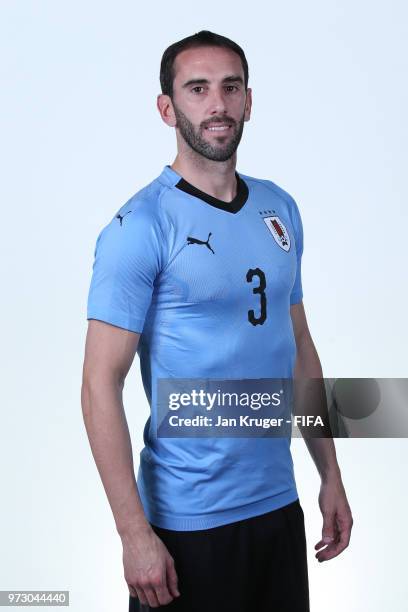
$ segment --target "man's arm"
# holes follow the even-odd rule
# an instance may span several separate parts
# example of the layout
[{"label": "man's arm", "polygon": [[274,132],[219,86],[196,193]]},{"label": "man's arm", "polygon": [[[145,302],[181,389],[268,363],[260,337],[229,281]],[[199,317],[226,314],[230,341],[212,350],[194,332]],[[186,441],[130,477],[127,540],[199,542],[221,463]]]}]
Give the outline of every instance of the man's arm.
[{"label": "man's arm", "polygon": [[158,538],[145,517],[135,478],[131,441],[123,404],[122,393],[126,376],[134,359],[140,335],[97,320],[89,320],[86,342],[81,395],[82,412],[93,455],[114,516],[117,530],[122,540],[125,577],[131,594],[139,597],[141,603],[155,607],[166,604],[179,595],[174,561],[162,541]]},{"label": "man's arm", "polygon": [[[314,546],[318,551],[315,556],[321,562],[332,558],[338,555],[348,546],[353,522],[351,511],[346,496],[336,455],[334,443],[331,437],[316,438],[307,436],[305,442],[321,478],[321,487],[319,497],[319,504],[323,517],[322,539]],[[294,375],[294,379],[324,379],[321,364],[308,327],[303,302],[291,305],[290,310],[296,343],[297,353]]]}]

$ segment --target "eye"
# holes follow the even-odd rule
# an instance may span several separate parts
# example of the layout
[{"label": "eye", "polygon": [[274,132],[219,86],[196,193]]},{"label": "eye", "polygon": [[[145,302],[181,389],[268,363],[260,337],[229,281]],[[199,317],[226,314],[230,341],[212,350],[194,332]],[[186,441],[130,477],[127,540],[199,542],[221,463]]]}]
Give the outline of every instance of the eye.
[{"label": "eye", "polygon": [[204,89],[203,86],[196,86],[194,87],[193,87],[191,91],[192,91],[196,93],[200,93],[202,92],[198,92],[194,90],[200,89]]},{"label": "eye", "polygon": [[238,87],[234,85],[229,85],[225,87],[227,88],[226,89],[230,91],[234,90],[232,89],[238,90]]}]

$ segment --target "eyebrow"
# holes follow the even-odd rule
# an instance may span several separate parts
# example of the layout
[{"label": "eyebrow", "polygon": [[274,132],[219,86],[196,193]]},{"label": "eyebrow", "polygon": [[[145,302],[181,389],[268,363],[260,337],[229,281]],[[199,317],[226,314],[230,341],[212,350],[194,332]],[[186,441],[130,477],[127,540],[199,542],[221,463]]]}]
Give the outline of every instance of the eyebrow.
[{"label": "eyebrow", "polygon": [[[186,88],[191,85],[194,84],[208,84],[211,82],[207,79],[203,78],[195,78],[189,80],[182,85],[182,88]],[[231,75],[224,78],[222,82],[224,83],[237,82],[238,82],[243,85],[243,80],[241,76],[239,75]]]}]

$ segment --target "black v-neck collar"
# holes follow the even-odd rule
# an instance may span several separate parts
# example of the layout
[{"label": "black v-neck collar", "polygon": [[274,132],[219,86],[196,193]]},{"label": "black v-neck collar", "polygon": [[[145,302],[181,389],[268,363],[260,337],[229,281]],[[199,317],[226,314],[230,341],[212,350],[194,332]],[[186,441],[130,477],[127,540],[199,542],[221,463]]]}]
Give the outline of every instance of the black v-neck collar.
[{"label": "black v-neck collar", "polygon": [[236,171],[235,174],[237,181],[237,193],[233,200],[229,202],[224,201],[208,194],[200,190],[196,187],[182,178],[174,185],[179,189],[202,200],[215,207],[231,213],[235,213],[239,212],[246,202],[248,198],[249,191],[247,185]]}]

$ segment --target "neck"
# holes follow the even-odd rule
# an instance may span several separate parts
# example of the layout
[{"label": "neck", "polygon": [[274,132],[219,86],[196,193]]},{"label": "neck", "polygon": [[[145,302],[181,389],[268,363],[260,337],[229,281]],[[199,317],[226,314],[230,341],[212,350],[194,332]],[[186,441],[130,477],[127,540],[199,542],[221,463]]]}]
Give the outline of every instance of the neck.
[{"label": "neck", "polygon": [[229,202],[233,200],[237,193],[237,183],[235,175],[236,161],[236,153],[228,160],[224,162],[219,162],[207,159],[190,149],[191,152],[182,153],[178,153],[171,167],[175,171],[188,182],[207,194],[224,201]]}]

